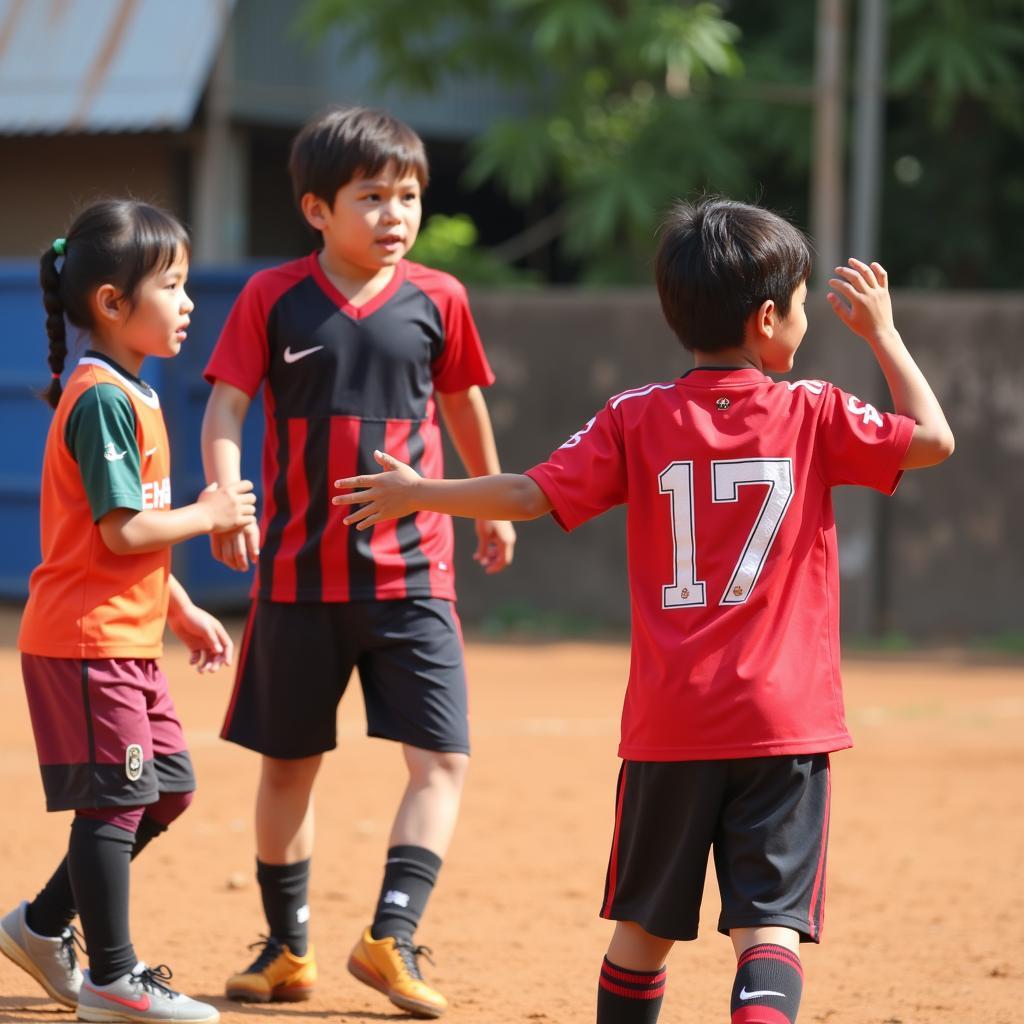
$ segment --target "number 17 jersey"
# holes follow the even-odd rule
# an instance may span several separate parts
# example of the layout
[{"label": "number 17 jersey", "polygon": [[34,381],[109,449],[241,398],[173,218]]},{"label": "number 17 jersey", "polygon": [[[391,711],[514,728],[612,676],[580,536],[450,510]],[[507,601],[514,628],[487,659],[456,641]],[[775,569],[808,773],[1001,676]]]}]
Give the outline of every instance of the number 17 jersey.
[{"label": "number 17 jersey", "polygon": [[671,382],[653,384],[619,394],[545,462],[527,472],[551,500],[554,518],[568,531],[615,505],[626,503],[632,635],[630,676],[623,709],[620,756],[633,761],[680,761],[826,752],[851,746],[844,713],[839,666],[839,572],[831,488],[846,483],[893,493],[914,428],[912,419],[880,411],[823,381],[776,382],[754,369],[698,368]]}]

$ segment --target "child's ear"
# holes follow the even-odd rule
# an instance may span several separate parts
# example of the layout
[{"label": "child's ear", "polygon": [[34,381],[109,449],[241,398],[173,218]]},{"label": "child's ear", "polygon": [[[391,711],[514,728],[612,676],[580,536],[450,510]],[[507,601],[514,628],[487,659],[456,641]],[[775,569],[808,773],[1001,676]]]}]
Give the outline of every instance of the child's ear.
[{"label": "child's ear", "polygon": [[316,231],[323,231],[326,225],[329,208],[323,199],[308,191],[302,197],[300,201],[300,208],[309,225]]},{"label": "child's ear", "polygon": [[773,335],[776,322],[776,306],[773,299],[766,299],[753,314],[755,331],[758,336],[770,339]]},{"label": "child's ear", "polygon": [[94,312],[99,322],[116,322],[120,317],[123,297],[118,289],[111,284],[103,284],[95,291],[93,300]]}]

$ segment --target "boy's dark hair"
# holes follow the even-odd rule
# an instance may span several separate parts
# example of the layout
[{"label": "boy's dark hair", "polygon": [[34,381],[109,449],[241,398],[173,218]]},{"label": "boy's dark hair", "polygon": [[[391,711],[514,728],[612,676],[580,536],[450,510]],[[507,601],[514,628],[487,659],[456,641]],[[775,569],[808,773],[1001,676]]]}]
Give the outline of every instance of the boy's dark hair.
[{"label": "boy's dark hair", "polygon": [[132,199],[107,199],[92,203],[77,215],[64,237],[51,245],[40,257],[40,281],[46,313],[46,331],[49,338],[48,362],[53,375],[50,385],[41,396],[55,409],[62,392],[60,377],[67,354],[65,317],[72,325],[88,331],[95,327],[90,306],[91,294],[103,284],[112,284],[133,307],[138,287],[145,278],[170,267],[182,252],[189,256],[190,244],[186,230],[175,217],[160,208]]},{"label": "boy's dark hair", "polygon": [[400,175],[411,174],[417,178],[422,188],[426,187],[429,177],[427,157],[422,140],[410,127],[383,111],[358,107],[333,109],[305,126],[294,139],[290,152],[289,168],[296,205],[301,208],[302,195],[311,193],[333,206],[337,191],[359,174],[373,177],[393,162]]},{"label": "boy's dark hair", "polygon": [[766,209],[716,197],[705,197],[695,203],[677,202],[665,217],[660,229],[661,238],[656,259],[656,282],[665,319],[686,349],[712,352],[742,344],[746,319],[768,299],[773,300],[781,317],[789,314],[793,292],[811,273],[811,248],[805,235],[788,221]]}]

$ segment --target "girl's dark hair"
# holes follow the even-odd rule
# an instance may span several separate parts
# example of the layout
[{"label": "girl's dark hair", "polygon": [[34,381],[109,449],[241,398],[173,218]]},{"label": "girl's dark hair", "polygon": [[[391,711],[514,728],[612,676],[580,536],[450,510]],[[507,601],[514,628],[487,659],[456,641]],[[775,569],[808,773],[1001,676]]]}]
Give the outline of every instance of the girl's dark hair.
[{"label": "girl's dark hair", "polygon": [[190,244],[186,230],[170,213],[149,204],[131,199],[108,199],[92,203],[77,215],[63,242],[63,256],[52,245],[40,257],[40,276],[49,342],[48,361],[53,377],[42,397],[55,409],[62,393],[61,377],[67,354],[66,321],[86,331],[95,328],[90,303],[92,293],[103,284],[112,284],[132,306],[139,286],[149,274],[167,270],[182,253],[189,256]]},{"label": "girl's dark hair", "polygon": [[401,175],[412,174],[424,189],[428,182],[428,163],[423,142],[413,129],[384,111],[353,107],[333,109],[305,126],[294,139],[290,152],[289,168],[296,205],[301,209],[302,195],[311,193],[333,206],[337,192],[359,173],[372,178],[392,162]]},{"label": "girl's dark hair", "polygon": [[811,252],[807,238],[798,228],[770,210],[716,197],[706,197],[694,203],[678,202],[670,211],[661,225],[661,238],[656,259],[656,282],[665,318],[685,348],[709,352],[741,345],[747,317],[769,299],[773,300],[781,317],[788,315],[795,289],[810,276]]}]

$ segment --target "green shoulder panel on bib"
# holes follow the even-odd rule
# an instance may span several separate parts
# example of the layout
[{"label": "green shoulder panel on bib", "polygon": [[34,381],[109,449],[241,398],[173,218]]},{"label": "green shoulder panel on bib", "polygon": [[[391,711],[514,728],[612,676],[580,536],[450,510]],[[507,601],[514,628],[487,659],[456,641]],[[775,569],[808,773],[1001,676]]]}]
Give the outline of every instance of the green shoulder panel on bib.
[{"label": "green shoulder panel on bib", "polygon": [[65,429],[65,443],[78,464],[94,520],[98,520],[116,507],[139,511],[143,509],[142,485],[140,471],[141,460],[136,435],[136,415],[130,399],[117,385],[101,383],[90,388],[80,396],[68,417]]}]

